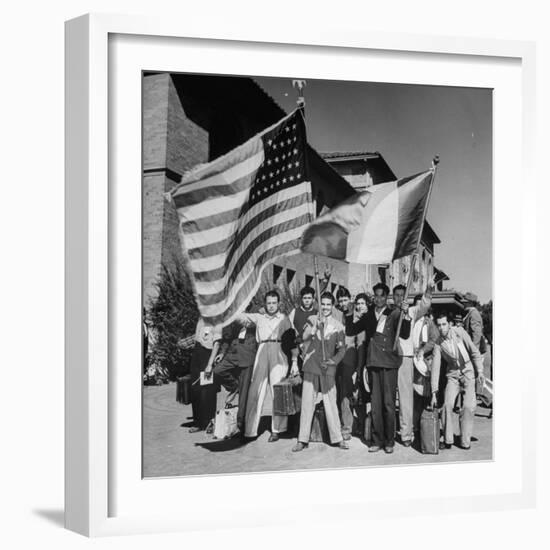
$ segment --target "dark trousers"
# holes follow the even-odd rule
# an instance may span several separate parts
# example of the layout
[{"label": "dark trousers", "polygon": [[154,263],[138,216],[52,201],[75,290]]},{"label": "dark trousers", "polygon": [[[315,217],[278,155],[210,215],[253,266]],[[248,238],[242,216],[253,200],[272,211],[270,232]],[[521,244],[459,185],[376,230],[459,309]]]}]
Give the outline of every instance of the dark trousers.
[{"label": "dark trousers", "polygon": [[398,372],[398,368],[369,367],[371,383],[372,421],[373,429],[373,441],[375,446],[393,446],[395,440],[396,418],[396,405],[395,401],[397,384]]},{"label": "dark trousers", "polygon": [[190,367],[191,383],[191,400],[193,419],[195,425],[202,429],[206,429],[210,421],[214,418],[216,411],[216,399],[217,389],[215,383],[200,386],[200,373],[205,370],[211,354],[211,350],[197,344],[193,351]]},{"label": "dark trousers", "polygon": [[336,375],[337,395],[337,399],[342,429],[342,434],[352,434],[353,416],[352,406],[354,386],[353,379],[353,374],[355,373],[357,365],[357,352],[356,348],[351,347],[346,350],[343,360],[338,366]]},{"label": "dark trousers", "polygon": [[227,392],[232,393],[238,391],[239,395],[238,404],[237,423],[240,429],[244,429],[244,425],[246,410],[246,406],[253,367],[251,366],[242,367],[223,360],[214,367],[214,375],[218,382],[225,388]]}]

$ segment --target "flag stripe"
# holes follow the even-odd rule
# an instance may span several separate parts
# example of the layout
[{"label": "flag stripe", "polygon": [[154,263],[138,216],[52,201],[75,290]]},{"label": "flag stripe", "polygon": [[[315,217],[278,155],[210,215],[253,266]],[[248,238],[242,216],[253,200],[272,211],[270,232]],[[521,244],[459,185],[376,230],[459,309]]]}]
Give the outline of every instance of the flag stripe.
[{"label": "flag stripe", "polygon": [[245,174],[250,173],[258,169],[264,158],[263,142],[260,137],[256,136],[229,153],[215,160],[208,164],[201,165],[190,172],[184,174],[182,180],[173,191],[173,197],[190,192],[192,192],[212,186],[218,186],[222,184],[230,184],[239,179]]},{"label": "flag stripe", "polygon": [[397,229],[398,199],[396,182],[390,182],[378,185],[363,211],[362,223],[360,229],[350,233],[348,240],[347,254],[346,259],[351,262],[362,263],[383,263],[385,258],[389,257],[393,254]]},{"label": "flag stripe", "polygon": [[201,215],[205,210],[212,212],[213,215],[220,211],[236,209],[241,209],[244,204],[248,200],[250,189],[248,188],[243,191],[234,194],[234,195],[226,197],[216,197],[188,207],[182,207],[177,210],[181,219],[185,221],[191,220]]},{"label": "flag stripe", "polygon": [[213,198],[230,196],[235,193],[250,189],[252,180],[255,173],[248,173],[239,179],[228,185],[211,186],[210,188],[198,190],[190,193],[181,194],[173,198],[176,208],[184,208],[187,206],[191,206]]},{"label": "flag stripe", "polygon": [[[254,230],[255,224],[283,212],[300,204],[306,203],[311,199],[308,184],[300,184],[300,185],[285,189],[265,199],[251,208],[240,219],[238,216],[226,224],[198,233],[185,234],[183,227],[184,241],[190,257],[194,259],[221,253],[221,249],[225,244],[229,253],[232,242],[237,244],[247,236],[249,232]],[[209,218],[219,218],[217,214]],[[238,229],[239,225],[243,229]]]},{"label": "flag stripe", "polygon": [[247,273],[250,268],[255,262],[258,256],[270,247],[274,247],[289,240],[293,240],[297,238],[301,238],[305,225],[310,220],[305,216],[279,224],[260,234],[257,237],[236,260],[232,257],[231,262],[227,268],[217,269],[211,271],[199,272],[194,271],[195,275],[197,291],[204,296],[223,291],[229,282],[236,284],[241,277],[242,273]]},{"label": "flag stripe", "polygon": [[427,174],[424,173],[411,177],[409,181],[398,186],[399,198],[399,215],[395,246],[395,250],[392,260],[415,253],[421,234],[423,217],[422,214],[426,205],[433,176],[431,172]]},{"label": "flag stripe", "polygon": [[[230,237],[216,243],[197,249],[193,249],[193,254],[189,254],[193,271],[200,272],[212,271],[228,265],[227,258],[235,258],[242,254],[251,243],[255,242],[254,237],[259,233],[267,232],[273,230],[273,220],[271,216],[266,216],[262,213],[253,220],[248,225],[254,224],[254,230],[239,232],[239,236],[245,233],[246,237],[236,240]],[[283,211],[277,216],[277,220],[280,224],[274,227],[282,228],[282,223],[298,219],[306,224],[309,220],[309,209],[308,205],[302,203],[293,208]],[[262,223],[257,219],[263,219]]]},{"label": "flag stripe", "polygon": [[186,235],[189,234],[208,230],[220,226],[226,225],[238,219],[241,210],[240,208],[237,208],[218,213],[214,216],[210,215],[187,221],[181,223],[181,229]]},{"label": "flag stripe", "polygon": [[234,167],[212,177],[207,180],[205,187],[196,188],[197,184],[193,184],[182,186],[180,191],[173,197],[176,208],[183,208],[209,199],[231,195],[237,192],[242,191],[251,187],[251,182],[263,160],[264,155],[262,150],[253,157],[245,160]]},{"label": "flag stripe", "polygon": [[[233,238],[231,234],[232,224],[227,224],[220,227],[219,234],[229,236],[220,240],[216,241],[214,237],[215,233],[201,235],[197,247],[188,249],[188,254],[191,259],[196,259],[219,254],[224,250],[228,250],[232,243],[238,244],[238,240]],[[307,192],[294,197],[276,202],[276,204],[272,204],[265,209],[261,211],[254,217],[247,222],[245,227],[239,231],[239,239],[246,237],[256,224],[273,216],[278,213],[284,213],[304,203],[304,201],[309,200],[309,196]],[[258,209],[248,211],[247,216],[243,216],[243,222],[246,222]],[[204,242],[211,244],[200,245]],[[194,242],[189,239],[189,243]]]},{"label": "flag stripe", "polygon": [[299,248],[300,236],[274,248],[264,250],[262,254],[258,256],[256,264],[241,285],[233,287],[223,301],[210,305],[201,303],[201,315],[208,317],[224,317],[230,309],[232,304],[242,304],[248,295],[249,296],[256,283],[260,283],[259,279],[268,261],[272,262],[283,255],[288,255],[289,252],[299,252]]}]

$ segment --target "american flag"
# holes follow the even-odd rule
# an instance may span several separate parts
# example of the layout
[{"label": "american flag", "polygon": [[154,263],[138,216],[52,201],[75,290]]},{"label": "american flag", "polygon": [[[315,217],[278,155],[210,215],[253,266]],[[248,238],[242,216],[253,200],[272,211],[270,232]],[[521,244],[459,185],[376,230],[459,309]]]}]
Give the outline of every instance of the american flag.
[{"label": "american flag", "polygon": [[304,120],[301,112],[297,110],[227,154],[184,175],[182,181],[169,193],[178,212],[183,251],[189,261],[189,269],[200,314],[207,324],[229,324],[244,310],[259,287],[263,270],[280,256],[299,253],[300,243],[303,231],[312,220],[311,182],[306,181],[306,141]]}]

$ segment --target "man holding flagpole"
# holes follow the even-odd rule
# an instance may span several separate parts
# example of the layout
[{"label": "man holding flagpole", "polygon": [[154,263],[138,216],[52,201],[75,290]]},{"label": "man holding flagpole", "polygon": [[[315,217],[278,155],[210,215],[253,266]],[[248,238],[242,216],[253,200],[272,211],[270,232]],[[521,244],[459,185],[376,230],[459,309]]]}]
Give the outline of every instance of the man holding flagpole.
[{"label": "man holding flagpole", "polygon": [[[436,157],[430,170],[400,180],[372,186],[344,201],[311,223],[303,233],[301,247],[302,251],[362,264],[377,264],[390,263],[399,258],[410,255],[415,260],[419,250],[421,236],[437,165],[440,160]],[[372,451],[380,450],[381,446],[389,453],[393,452],[395,421],[395,393],[399,363],[396,342],[397,337],[409,338],[411,320],[402,316],[407,310],[406,298],[412,279],[412,265],[401,309],[390,310],[386,305],[389,289],[385,284],[379,283],[373,288],[375,309],[354,324],[351,311],[346,318],[346,334],[350,336],[365,331],[368,348],[367,355],[367,364],[373,377],[372,400],[375,441]]]},{"label": "man holding flagpole", "polygon": [[[384,283],[379,283],[373,287],[374,297],[374,307],[357,321],[353,322],[353,312],[348,312],[346,316],[346,334],[352,336],[364,331],[367,344],[367,364],[371,377],[371,399],[372,405],[373,439],[374,444],[369,448],[369,452],[377,452],[383,447],[386,453],[392,453],[394,449],[395,431],[395,398],[400,360],[398,355],[393,348],[394,341],[398,331],[401,338],[407,339],[410,334],[410,318],[406,315],[408,310],[408,304],[403,302],[400,309],[392,309],[387,306],[389,289]],[[401,313],[405,313],[405,318],[398,330]]]}]

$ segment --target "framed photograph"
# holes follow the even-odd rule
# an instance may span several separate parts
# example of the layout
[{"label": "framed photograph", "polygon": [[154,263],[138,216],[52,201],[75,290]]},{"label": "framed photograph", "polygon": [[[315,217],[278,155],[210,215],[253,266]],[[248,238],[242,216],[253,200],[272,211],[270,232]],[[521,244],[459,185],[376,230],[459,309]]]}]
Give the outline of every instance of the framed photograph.
[{"label": "framed photograph", "polygon": [[[526,507],[534,504],[533,371],[527,358],[518,378],[517,360],[506,352],[506,343],[529,324],[527,310],[520,310],[516,325],[505,323],[511,285],[528,285],[527,266],[535,253],[524,230],[528,215],[533,127],[534,47],[531,43],[351,32],[325,28],[322,35],[296,27],[242,31],[126,16],[87,15],[66,23],[66,528],[91,536],[168,531],[317,520],[323,507],[332,506],[333,520],[409,514],[411,509],[476,510]],[[511,269],[510,250],[520,251],[521,264]],[[307,510],[300,503],[299,494],[308,494]],[[191,505],[181,509],[182,494]],[[519,350],[526,359],[533,350]]]}]

